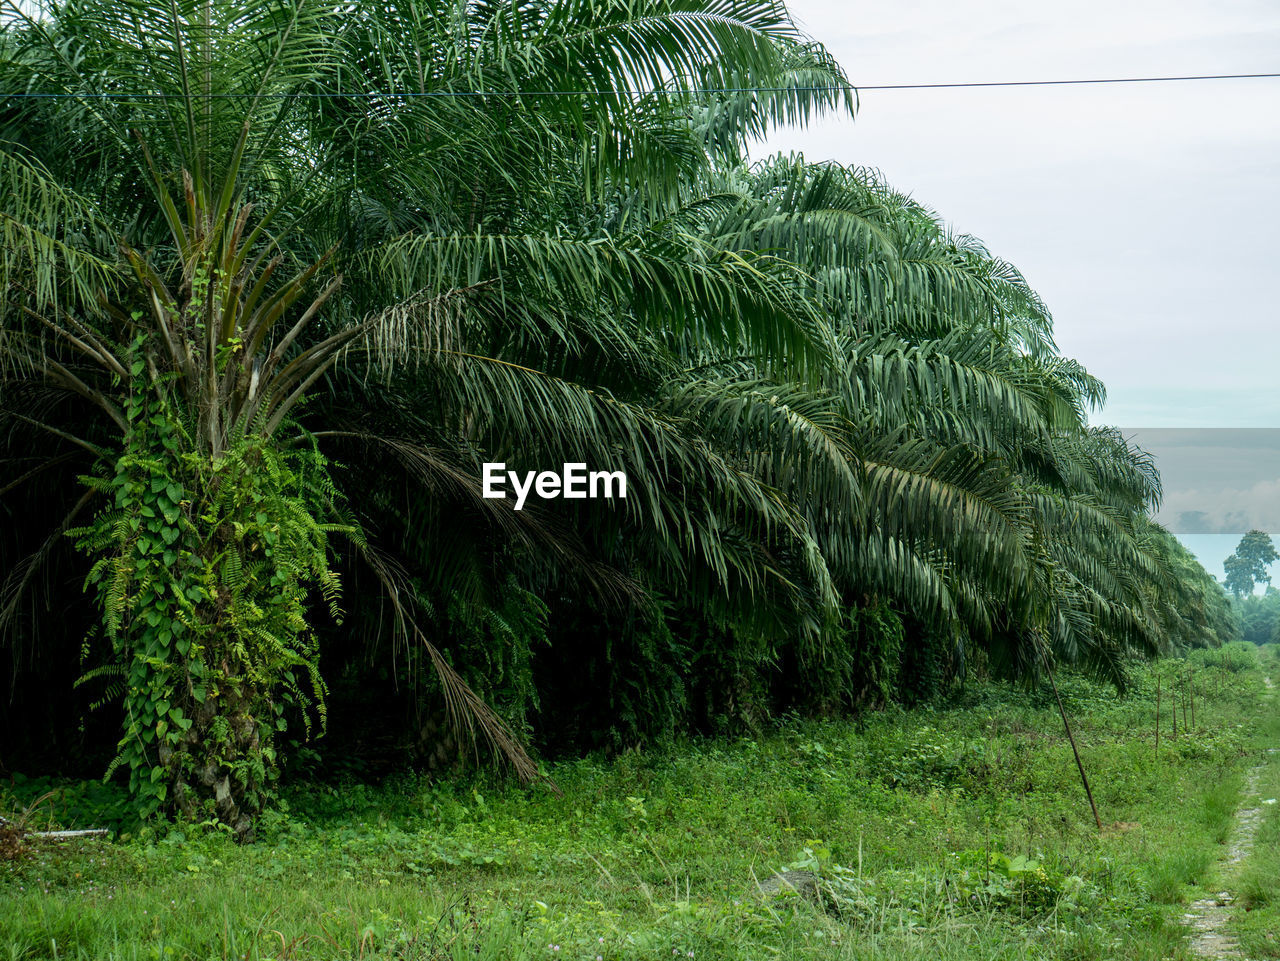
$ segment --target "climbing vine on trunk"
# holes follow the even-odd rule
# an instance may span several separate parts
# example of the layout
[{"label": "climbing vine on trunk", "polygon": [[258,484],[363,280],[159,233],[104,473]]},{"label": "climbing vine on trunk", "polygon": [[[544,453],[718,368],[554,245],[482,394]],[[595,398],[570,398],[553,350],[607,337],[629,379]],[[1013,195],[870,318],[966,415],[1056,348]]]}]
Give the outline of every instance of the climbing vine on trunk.
[{"label": "climbing vine on trunk", "polygon": [[252,837],[255,816],[270,798],[277,772],[277,747],[296,718],[306,738],[324,729],[326,689],[319,672],[319,651],[305,614],[317,594],[338,619],[339,579],[329,565],[329,537],[336,532],[356,536],[355,525],[325,522],[342,516],[325,460],[311,444],[284,450],[252,434],[237,437],[215,458],[193,443],[192,418],[162,390],[144,382],[144,362],[135,359],[130,370],[136,385],[125,405],[128,427],[119,457],[85,482],[105,493],[108,503],[89,526],[71,532],[80,548],[96,560],[87,579],[101,608],[103,633],[124,686],[125,728],[111,771],[122,765],[129,771],[130,790],[148,814],[165,809],[190,817],[215,817],[244,839]]}]

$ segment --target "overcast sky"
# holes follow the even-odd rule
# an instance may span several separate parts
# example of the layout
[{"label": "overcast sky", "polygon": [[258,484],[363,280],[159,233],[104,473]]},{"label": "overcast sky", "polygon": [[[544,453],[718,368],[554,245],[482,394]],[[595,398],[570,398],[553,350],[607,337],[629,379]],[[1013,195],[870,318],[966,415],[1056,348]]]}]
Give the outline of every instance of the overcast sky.
[{"label": "overcast sky", "polygon": [[[800,149],[809,158],[877,167],[888,180],[1021,268],[1054,313],[1057,342],[1107,383],[1110,401],[1096,421],[1126,427],[1272,427],[1280,425],[1280,256],[1275,236],[1280,217],[1280,79],[1131,85],[864,92],[857,120],[819,120],[806,130],[780,130],[760,152]],[[1115,0],[1081,0],[1071,4],[997,0],[904,0],[892,4],[834,0],[791,0],[790,7],[806,32],[829,47],[858,85],[1280,71],[1280,1],[1172,0],[1160,4]]]}]

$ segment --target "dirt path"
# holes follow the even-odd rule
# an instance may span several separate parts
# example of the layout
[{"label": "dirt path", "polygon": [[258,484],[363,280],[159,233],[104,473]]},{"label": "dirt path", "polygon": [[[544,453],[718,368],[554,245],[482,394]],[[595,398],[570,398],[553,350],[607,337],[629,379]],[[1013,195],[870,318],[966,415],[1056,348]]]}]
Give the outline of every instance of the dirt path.
[{"label": "dirt path", "polygon": [[[1192,929],[1190,949],[1198,957],[1216,959],[1244,958],[1237,942],[1226,931],[1233,895],[1225,889],[1210,897],[1203,898],[1192,903],[1184,917],[1184,923]],[[1237,810],[1235,827],[1229,842],[1225,863],[1229,869],[1246,859],[1253,849],[1255,836],[1262,818],[1262,808],[1258,805],[1257,786],[1261,765],[1249,771],[1241,792],[1241,807]],[[1275,687],[1270,676],[1263,679],[1269,693]]]}]

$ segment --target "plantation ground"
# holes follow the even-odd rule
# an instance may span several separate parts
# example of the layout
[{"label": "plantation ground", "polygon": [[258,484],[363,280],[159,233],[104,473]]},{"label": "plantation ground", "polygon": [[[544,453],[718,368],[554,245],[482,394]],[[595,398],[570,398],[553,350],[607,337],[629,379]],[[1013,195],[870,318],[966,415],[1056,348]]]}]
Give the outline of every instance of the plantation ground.
[{"label": "plantation ground", "polygon": [[[1096,831],[1051,696],[975,683],[948,705],[874,715],[863,723],[790,723],[757,740],[694,742],[669,751],[557,764],[550,771],[564,797],[542,788],[524,791],[481,776],[440,785],[409,777],[382,785],[315,785],[290,792],[288,812],[265,821],[260,843],[247,848],[196,828],[123,834],[113,841],[30,847],[27,857],[0,866],[0,959],[73,958],[525,958],[529,959],[724,958],[1078,958],[1174,959],[1192,956],[1180,918],[1189,902],[1225,887],[1238,893],[1229,925],[1250,957],[1280,957],[1280,804],[1266,804],[1254,851],[1240,866],[1221,863],[1245,773],[1260,764],[1258,804],[1280,793],[1280,716],[1263,676],[1280,677],[1277,649],[1235,645],[1143,671],[1126,698],[1079,678],[1062,678],[1062,689],[1106,828]],[[76,783],[36,810],[29,826],[101,824],[118,798],[110,788]],[[818,904],[793,894],[763,898],[755,883],[786,867],[820,876]],[[1170,729],[1170,687],[1190,669],[1195,680],[1195,724],[1188,734],[1180,708],[1176,740]],[[14,811],[50,786],[15,778],[3,807]],[[1161,678],[1163,731],[1157,756],[1154,739],[1156,672]]]}]

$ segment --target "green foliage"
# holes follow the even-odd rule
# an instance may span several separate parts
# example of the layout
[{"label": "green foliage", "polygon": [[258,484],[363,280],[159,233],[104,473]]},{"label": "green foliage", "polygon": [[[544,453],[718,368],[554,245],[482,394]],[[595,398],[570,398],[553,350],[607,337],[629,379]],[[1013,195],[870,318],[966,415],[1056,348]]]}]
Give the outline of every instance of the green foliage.
[{"label": "green foliage", "polygon": [[647,617],[619,616],[582,603],[580,598],[563,598],[551,614],[556,630],[550,648],[540,654],[540,682],[545,691],[538,723],[553,747],[559,741],[615,752],[647,744],[667,744],[694,721],[696,699],[704,693],[709,699],[704,712],[718,715],[720,723],[730,723],[734,672],[741,654],[734,650],[733,638],[695,617],[685,616],[671,604],[660,604]]},{"label": "green foliage", "polygon": [[318,669],[319,651],[307,618],[312,593],[322,596],[337,619],[340,585],[329,565],[328,535],[355,529],[317,521],[337,514],[337,495],[328,478],[326,460],[313,447],[281,451],[252,436],[241,439],[212,460],[192,443],[190,425],[177,406],[147,389],[140,359],[130,371],[139,385],[123,406],[129,426],[120,455],[86,483],[109,500],[92,525],[67,532],[94,561],[86,583],[97,592],[110,659],[123,672],[126,727],[110,771],[122,764],[129,774],[129,788],[145,816],[168,806],[192,817],[219,817],[243,835],[270,796],[276,774],[277,746],[294,715],[311,734],[313,710],[323,730],[325,686]]},{"label": "green foliage", "polygon": [[1170,622],[1171,647],[1179,649],[1196,647],[1211,648],[1241,638],[1241,621],[1227,590],[1195,560],[1194,556],[1168,532],[1155,530],[1153,534],[1158,548],[1175,579],[1172,589],[1176,615]]},{"label": "green foliage", "polygon": [[1236,600],[1235,607],[1241,622],[1243,639],[1254,644],[1280,643],[1280,590],[1269,586],[1264,594],[1258,595],[1251,592]]},{"label": "green foliage", "polygon": [[1078,916],[1105,906],[1106,892],[1075,874],[1066,875],[1034,858],[1020,854],[1010,857],[999,851],[967,850],[950,854],[939,871],[891,870],[864,879],[853,869],[836,865],[824,867],[820,891],[827,911],[859,928],[876,930],[889,916],[912,925],[948,924],[966,916],[993,917],[1008,912],[1024,918],[1053,915]]},{"label": "green foliage", "polygon": [[500,596],[492,603],[476,604],[456,594],[449,600],[439,624],[441,635],[449,640],[449,657],[471,688],[486,699],[509,724],[527,735],[533,714],[539,706],[538,693],[532,671],[532,662],[539,648],[547,643],[547,606],[533,593],[523,588],[512,579],[501,588]]},{"label": "green foliage", "polygon": [[998,771],[992,769],[995,758],[989,759],[986,743],[981,740],[964,739],[923,726],[916,729],[912,740],[887,754],[877,753],[876,771],[890,787],[903,787],[911,790],[960,789],[975,793],[985,791],[990,783],[999,783]]},{"label": "green foliage", "polygon": [[904,638],[896,699],[908,706],[929,702],[944,693],[949,682],[964,678],[966,665],[953,663],[953,654],[962,647],[945,629],[937,626],[918,627]]},{"label": "green foliage", "polygon": [[690,694],[688,684],[694,662],[697,634],[691,636],[674,633],[665,616],[655,616],[648,621],[622,626],[617,635],[604,637],[603,665],[618,665],[618,676],[608,681],[609,709],[616,719],[608,733],[613,743],[606,745],[615,750],[647,742],[667,743],[688,724]]},{"label": "green foliage", "polygon": [[1252,672],[1258,670],[1261,664],[1261,656],[1257,650],[1242,643],[1235,643],[1215,649],[1196,651],[1188,657],[1198,664],[1232,673]]},{"label": "green foliage", "polygon": [[97,780],[84,781],[61,778],[28,778],[18,771],[9,775],[9,785],[0,795],[0,811],[7,812],[30,806],[33,799],[39,799],[28,815],[28,826],[42,828],[56,824],[68,829],[107,828],[117,832],[135,830],[141,825],[136,808],[127,790],[121,784]]},{"label": "green foliage", "polygon": [[804,686],[801,703],[820,713],[835,713],[841,710],[879,708],[891,703],[897,691],[898,670],[902,653],[904,629],[900,616],[884,601],[870,601],[846,609],[819,657],[809,661],[801,660],[799,669],[811,677]]}]

